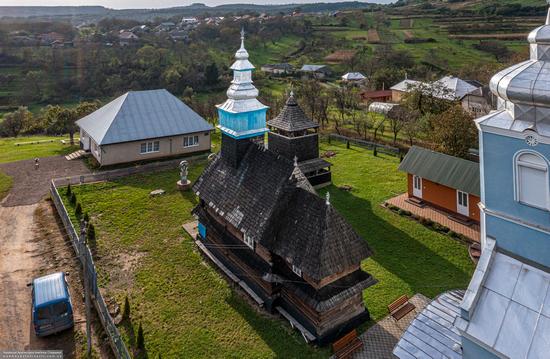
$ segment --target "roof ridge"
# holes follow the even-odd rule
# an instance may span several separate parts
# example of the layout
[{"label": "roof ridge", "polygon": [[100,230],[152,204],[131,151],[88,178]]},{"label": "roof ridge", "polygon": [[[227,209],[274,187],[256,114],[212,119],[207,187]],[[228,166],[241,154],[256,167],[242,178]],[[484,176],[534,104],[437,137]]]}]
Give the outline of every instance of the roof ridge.
[{"label": "roof ridge", "polygon": [[113,102],[122,97],[124,97],[121,102],[120,105],[116,111],[116,113],[113,118],[109,125],[105,131],[99,145],[101,145],[105,137],[109,132],[111,128],[116,121],[116,120],[119,115],[122,108],[126,102],[128,98],[129,94],[133,91],[129,91],[124,94],[116,98],[116,99],[111,102]]}]

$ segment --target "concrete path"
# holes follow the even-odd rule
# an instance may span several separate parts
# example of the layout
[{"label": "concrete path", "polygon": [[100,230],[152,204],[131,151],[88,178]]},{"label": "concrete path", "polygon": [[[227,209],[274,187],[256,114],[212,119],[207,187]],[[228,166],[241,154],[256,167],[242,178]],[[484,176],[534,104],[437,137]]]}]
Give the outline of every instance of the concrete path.
[{"label": "concrete path", "polygon": [[360,338],[365,345],[362,350],[354,354],[353,359],[394,359],[392,352],[399,339],[404,332],[415,317],[430,303],[430,299],[421,294],[417,294],[409,300],[416,306],[415,310],[409,313],[403,318],[397,321],[391,316],[387,316],[361,335]]},{"label": "concrete path", "polygon": [[13,178],[13,187],[9,193],[0,204],[5,207],[27,205],[34,204],[38,202],[49,193],[49,184],[51,179],[65,177],[87,174],[92,173],[82,160],[67,161],[64,156],[54,156],[50,157],[40,158],[38,168],[35,168],[35,160],[26,160],[8,163],[0,164],[0,171]]}]

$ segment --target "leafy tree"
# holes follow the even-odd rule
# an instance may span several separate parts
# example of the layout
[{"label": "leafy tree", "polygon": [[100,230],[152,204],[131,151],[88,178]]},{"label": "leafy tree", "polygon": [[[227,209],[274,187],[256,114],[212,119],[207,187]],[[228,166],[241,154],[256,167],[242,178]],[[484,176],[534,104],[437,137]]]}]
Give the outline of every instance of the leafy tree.
[{"label": "leafy tree", "polygon": [[16,111],[6,114],[2,122],[0,122],[0,135],[11,137],[17,137],[23,130],[31,122],[33,117],[26,107],[19,107]]},{"label": "leafy tree", "polygon": [[463,110],[461,104],[456,104],[435,118],[433,122],[433,128],[431,138],[436,145],[436,149],[442,152],[453,156],[464,157],[468,155],[469,149],[477,147],[477,131],[473,119],[470,114]]}]

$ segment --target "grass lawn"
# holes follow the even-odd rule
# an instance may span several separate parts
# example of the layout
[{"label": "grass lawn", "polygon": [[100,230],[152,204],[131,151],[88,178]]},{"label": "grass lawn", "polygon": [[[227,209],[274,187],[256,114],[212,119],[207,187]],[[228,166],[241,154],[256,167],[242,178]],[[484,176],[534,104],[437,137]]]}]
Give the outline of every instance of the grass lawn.
[{"label": "grass lawn", "polygon": [[[153,174],[134,176],[110,182],[72,187],[84,210],[89,212],[98,233],[96,263],[101,271],[99,280],[107,293],[121,305],[128,294],[132,309],[132,319],[122,330],[128,343],[132,343],[140,321],[143,325],[149,357],[156,358],[159,352],[166,357],[208,357],[287,358],[328,357],[328,349],[317,349],[309,346],[284,322],[258,311],[239,295],[234,293],[230,284],[202,259],[191,240],[182,233],[181,224],[191,219],[190,210],[197,203],[193,193],[180,193],[174,188],[179,172],[172,170]],[[362,263],[363,267],[381,282],[364,292],[365,301],[374,319],[378,320],[386,315],[388,304],[402,294],[422,293],[431,297],[447,289],[466,287],[474,267],[469,260],[466,247],[417,223],[384,209],[379,205],[383,200],[405,190],[405,175],[397,171],[398,160],[391,157],[374,157],[370,151],[353,147],[348,151],[344,145],[323,143],[322,150],[334,150],[338,154],[332,158],[334,185],[329,188],[332,203],[373,247],[376,255]],[[204,163],[191,163],[190,178],[194,181],[202,170]],[[160,188],[167,190],[165,195],[152,198],[148,192]],[[353,186],[351,193],[337,189],[344,184]]]},{"label": "grass lawn", "polygon": [[[34,136],[11,138],[0,138],[0,163],[12,162],[20,160],[30,159],[38,157],[43,157],[59,155],[65,155],[78,149],[78,146],[71,146],[67,144],[63,144],[60,142],[63,138],[68,141],[68,135],[63,137],[49,136]],[[38,141],[49,141],[51,142],[31,143]],[[75,138],[75,142],[77,142],[79,138]]]},{"label": "grass lawn", "polygon": [[11,188],[13,183],[13,178],[1,172],[0,173],[0,201],[7,195]]}]

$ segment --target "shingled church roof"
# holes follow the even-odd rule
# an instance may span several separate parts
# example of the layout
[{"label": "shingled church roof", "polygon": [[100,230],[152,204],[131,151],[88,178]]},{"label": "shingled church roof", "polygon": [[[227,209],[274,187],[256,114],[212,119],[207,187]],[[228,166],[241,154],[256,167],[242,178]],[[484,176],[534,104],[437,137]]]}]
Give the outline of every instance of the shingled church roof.
[{"label": "shingled church roof", "polygon": [[317,280],[357,265],[372,253],[367,244],[332,206],[317,196],[297,164],[258,145],[251,145],[236,169],[219,154],[210,163],[192,188],[205,204],[243,233],[273,252],[301,269],[303,273]]},{"label": "shingled church roof", "polygon": [[372,253],[366,241],[361,238],[344,218],[335,210],[331,204],[313,193],[298,188],[293,193],[287,206],[287,210],[281,221],[278,232],[274,241],[273,250],[276,254],[286,259],[316,280],[325,278],[335,273],[340,273],[351,267],[360,263],[362,259],[369,257]]},{"label": "shingled church roof", "polygon": [[319,125],[308,118],[295,100],[293,92],[292,91],[284,107],[278,116],[268,122],[268,126],[275,127],[275,128],[290,132],[297,131],[302,131],[308,129],[320,127]]}]

